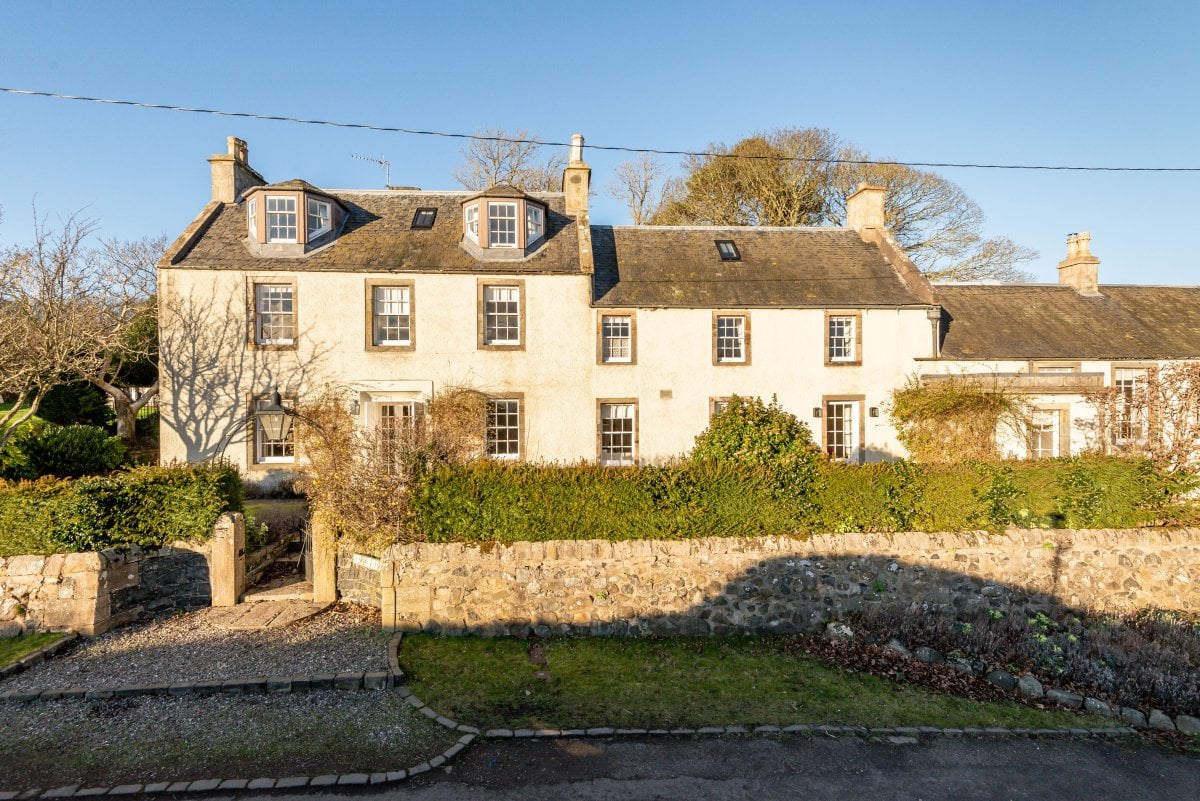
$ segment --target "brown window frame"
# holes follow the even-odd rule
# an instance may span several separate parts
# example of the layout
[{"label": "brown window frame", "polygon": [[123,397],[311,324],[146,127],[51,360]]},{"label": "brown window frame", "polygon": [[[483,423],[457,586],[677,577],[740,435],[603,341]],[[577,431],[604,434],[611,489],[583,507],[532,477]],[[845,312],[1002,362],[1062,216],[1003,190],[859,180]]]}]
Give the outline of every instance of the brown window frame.
[{"label": "brown window frame", "polygon": [[[636,310],[606,310],[598,312],[596,320],[596,364],[606,366],[631,366],[637,364],[637,315]],[[604,359],[604,321],[605,317],[630,317],[630,359],[626,361],[610,361]]]},{"label": "brown window frame", "polygon": [[[364,348],[368,351],[411,351],[416,349],[415,281],[408,279],[385,279],[364,279],[365,293],[365,339]],[[408,288],[409,294],[409,342],[405,344],[384,344],[375,342],[374,292],[376,288],[402,288]]]},{"label": "brown window frame", "polygon": [[[712,312],[711,331],[711,356],[713,366],[730,367],[736,367],[751,366],[751,343],[752,339],[751,332],[751,316],[749,311],[725,311],[717,310]],[[720,318],[728,318],[730,317],[741,317],[744,323],[743,328],[743,359],[739,361],[725,360],[720,360],[718,356],[718,322]]]},{"label": "brown window frame", "polygon": [[[596,403],[596,444],[597,464],[602,466],[623,467],[631,466],[636,467],[641,465],[640,446],[640,410],[637,398],[597,398]],[[602,411],[604,405],[615,405],[618,404],[631,404],[633,408],[633,414],[632,465],[603,465],[603,422]]]},{"label": "brown window frame", "polygon": [[[823,351],[824,365],[829,366],[862,366],[863,320],[862,310],[826,310],[824,316]],[[831,358],[830,319],[843,317],[854,318],[855,334],[854,338],[855,358],[851,360],[837,359]]]},{"label": "brown window frame", "polygon": [[[301,460],[300,438],[296,432],[299,421],[293,418],[291,429],[293,441],[293,456],[291,461],[279,461],[263,462],[259,461],[257,443],[258,423],[255,414],[258,402],[271,399],[272,393],[250,394],[246,403],[246,461],[247,469],[265,470],[278,469],[288,469],[299,464]],[[294,409],[299,399],[295,393],[280,393],[283,406]]]},{"label": "brown window frame", "polygon": [[495,401],[514,401],[518,402],[517,419],[518,432],[517,443],[518,452],[515,458],[509,458],[501,456],[494,456],[487,453],[488,442],[487,433],[487,410],[485,405],[484,438],[484,458],[501,462],[526,462],[526,401],[524,392],[489,392],[486,399],[485,403],[489,404]]},{"label": "brown window frame", "polygon": [[1027,423],[1026,459],[1034,459],[1033,449],[1033,416],[1039,412],[1056,412],[1058,416],[1058,457],[1069,457],[1071,453],[1071,442],[1070,429],[1071,423],[1070,404],[1036,404],[1031,409],[1032,413]]},{"label": "brown window frame", "polygon": [[[299,298],[297,276],[262,275],[246,276],[247,330],[247,349],[261,351],[280,351],[297,350],[301,334],[299,324]],[[267,343],[258,341],[257,286],[289,285],[292,292],[292,321],[293,337],[291,343]]]},{"label": "brown window frame", "polygon": [[[509,351],[525,351],[528,339],[528,331],[526,325],[527,296],[524,279],[490,279],[478,278],[477,283],[477,349],[482,350]],[[496,288],[499,287],[518,287],[519,321],[520,342],[514,343],[489,343],[485,342],[486,328],[485,294],[487,288]]]}]

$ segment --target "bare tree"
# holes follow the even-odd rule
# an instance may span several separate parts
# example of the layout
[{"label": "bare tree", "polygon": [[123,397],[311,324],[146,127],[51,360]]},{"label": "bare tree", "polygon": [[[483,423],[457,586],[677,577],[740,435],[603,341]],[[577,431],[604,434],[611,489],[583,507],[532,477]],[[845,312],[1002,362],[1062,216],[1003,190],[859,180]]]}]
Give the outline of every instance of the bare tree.
[{"label": "bare tree", "polygon": [[542,162],[538,161],[540,146],[532,142],[538,138],[536,134],[521,130],[511,134],[500,128],[483,128],[476,133],[481,139],[473,139],[461,150],[465,162],[454,171],[454,178],[467,189],[480,190],[499,184],[509,184],[526,191],[560,191],[563,170],[566,162],[562,154],[551,155]]},{"label": "bare tree", "polygon": [[109,394],[117,413],[118,435],[129,440],[135,433],[136,412],[157,393],[157,377],[152,377],[150,387],[134,399],[122,373],[134,363],[153,364],[156,342],[154,319],[154,264],[163,249],[164,241],[102,242],[99,248],[89,248],[88,240],[95,230],[95,222],[73,215],[55,230],[35,214],[34,242],[28,246],[13,246],[0,254],[0,306],[3,310],[0,337],[0,392],[17,396],[13,407],[0,418],[0,445],[6,442],[16,428],[34,415],[44,394],[51,386],[80,377]]},{"label": "bare tree", "polygon": [[1103,452],[1146,456],[1170,471],[1195,470],[1200,464],[1200,362],[1175,362],[1145,370],[1145,377],[1116,386],[1099,389],[1088,394],[1086,400],[1096,411],[1095,433],[1096,447]]},{"label": "bare tree", "polygon": [[802,129],[781,129],[743,139],[733,146],[709,145],[713,156],[690,158],[684,165],[686,177],[668,182],[665,198],[651,218],[654,224],[776,225],[841,224],[845,218],[845,200],[863,182],[886,187],[885,222],[896,241],[923,272],[932,280],[1029,280],[1017,266],[1036,257],[1037,253],[1006,238],[984,238],[982,231],[984,213],[956,184],[934,173],[895,164],[861,163],[872,160],[869,154],[853,146],[844,144],[828,129]]},{"label": "bare tree", "polygon": [[636,161],[627,160],[618,165],[615,171],[613,180],[606,186],[610,197],[625,202],[628,209],[631,221],[635,225],[648,224],[654,211],[662,203],[664,187],[662,181],[664,169],[654,158],[645,153]]}]

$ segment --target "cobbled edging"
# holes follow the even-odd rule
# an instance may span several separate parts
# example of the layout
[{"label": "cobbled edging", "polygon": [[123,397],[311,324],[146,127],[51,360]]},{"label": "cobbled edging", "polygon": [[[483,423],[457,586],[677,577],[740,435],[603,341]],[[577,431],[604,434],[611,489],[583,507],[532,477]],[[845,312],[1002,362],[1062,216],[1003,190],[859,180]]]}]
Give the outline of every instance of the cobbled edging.
[{"label": "cobbled edging", "polygon": [[0,681],[42,663],[47,658],[62,650],[79,639],[79,634],[75,632],[70,632],[63,637],[26,655],[12,664],[0,667]]},{"label": "cobbled edging", "polygon": [[373,671],[286,677],[256,677],[123,686],[118,687],[17,690],[0,693],[0,702],[27,702],[71,699],[100,700],[139,696],[163,695],[174,696],[263,693],[270,694],[294,693],[324,690],[380,690],[395,687],[394,675],[388,671]]}]

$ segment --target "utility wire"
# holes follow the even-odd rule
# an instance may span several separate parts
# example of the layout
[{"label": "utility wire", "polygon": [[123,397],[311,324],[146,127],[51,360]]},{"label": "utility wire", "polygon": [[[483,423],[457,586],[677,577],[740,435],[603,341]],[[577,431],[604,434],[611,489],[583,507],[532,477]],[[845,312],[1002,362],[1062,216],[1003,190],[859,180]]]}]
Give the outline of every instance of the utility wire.
[{"label": "utility wire", "polygon": [[[1200,167],[1091,166],[974,163],[822,158],[760,154],[742,154],[608,145],[586,144],[587,149],[655,155],[668,155],[707,158],[722,158],[831,164],[948,168],[1095,172],[1154,172],[1181,173],[1200,172]],[[557,147],[570,147],[570,142],[527,139],[512,137],[414,129],[358,123],[343,122],[179,106],[127,100],[89,97],[14,88],[0,87],[0,92],[57,99],[261,120],[415,135]]]}]

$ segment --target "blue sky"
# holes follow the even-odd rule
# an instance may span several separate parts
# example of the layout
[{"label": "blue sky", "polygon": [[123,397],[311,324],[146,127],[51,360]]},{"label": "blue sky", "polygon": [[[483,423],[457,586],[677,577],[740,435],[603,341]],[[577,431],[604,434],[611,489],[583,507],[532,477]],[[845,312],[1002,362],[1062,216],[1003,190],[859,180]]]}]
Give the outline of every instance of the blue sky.
[{"label": "blue sky", "polygon": [[[924,161],[1200,167],[1198,110],[1200,5],[1194,2],[816,3],[349,3],[70,3],[9,1],[0,6],[0,86],[244,111],[470,133],[484,126],[529,130],[559,141],[578,131],[595,143],[691,149],[783,126],[828,128],[878,156]],[[0,243],[29,239],[32,201],[52,219],[84,208],[108,238],[179,233],[209,198],[208,157],[233,133],[249,141],[251,163],[271,181],[299,177],[329,188],[383,186],[382,172],[352,154],[381,155],[392,161],[392,184],[456,189],[451,173],[460,160],[460,141],[135,109],[0,94]],[[1042,253],[1031,267],[1038,280],[1053,281],[1068,233],[1090,229],[1103,283],[1200,283],[1195,244],[1200,174],[1045,173],[945,169],[987,213],[989,233],[1006,235]],[[602,191],[621,157],[592,150],[594,223],[626,223],[626,211]]]}]

